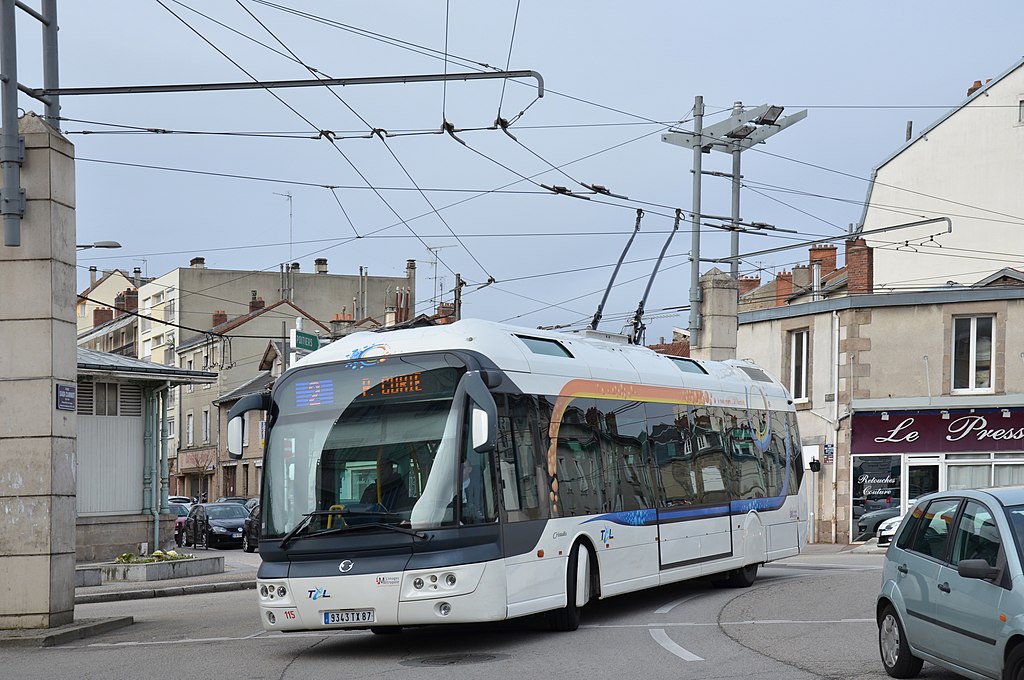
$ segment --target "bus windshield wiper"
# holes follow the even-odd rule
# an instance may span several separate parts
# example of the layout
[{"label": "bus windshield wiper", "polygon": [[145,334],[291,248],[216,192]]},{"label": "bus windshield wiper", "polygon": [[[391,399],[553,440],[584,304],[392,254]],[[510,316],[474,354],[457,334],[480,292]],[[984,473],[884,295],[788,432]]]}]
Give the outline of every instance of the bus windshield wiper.
[{"label": "bus windshield wiper", "polygon": [[307,535],[312,536],[320,536],[330,534],[342,533],[367,528],[372,528],[383,529],[406,534],[422,540],[429,540],[430,536],[423,532],[400,526],[376,522],[369,522],[352,525],[344,525],[312,532]]},{"label": "bus windshield wiper", "polygon": [[[428,540],[429,536],[422,532],[399,526],[376,522],[370,522],[353,525],[345,525],[320,530],[309,533],[308,536],[318,536],[343,532],[364,527],[380,528],[410,535],[418,539]],[[281,548],[284,549],[309,525],[313,518],[320,516],[334,516],[351,514],[347,511],[316,511],[304,515],[298,524],[281,539]],[[386,514],[365,512],[360,514]]]},{"label": "bus windshield wiper", "polygon": [[314,517],[340,514],[336,511],[334,512],[322,511],[315,511],[310,513],[304,514],[298,524],[281,539],[281,548],[284,549],[301,531],[307,527]]}]

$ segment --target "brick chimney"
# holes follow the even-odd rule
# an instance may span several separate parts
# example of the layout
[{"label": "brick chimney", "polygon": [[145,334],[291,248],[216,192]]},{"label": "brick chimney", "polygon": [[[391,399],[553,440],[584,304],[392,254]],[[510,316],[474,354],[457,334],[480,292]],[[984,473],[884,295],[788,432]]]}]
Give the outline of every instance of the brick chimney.
[{"label": "brick chimney", "polygon": [[251,313],[256,311],[265,307],[265,302],[263,298],[257,296],[257,291],[252,289],[251,293],[252,295],[249,305],[249,312]]},{"label": "brick chimney", "polygon": [[[968,98],[972,95],[984,86],[981,80],[975,80],[972,85],[968,88],[967,93]],[[985,84],[991,82],[991,78],[985,80]]]},{"label": "brick chimney", "polygon": [[775,302],[776,306],[782,306],[787,304],[787,300],[793,294],[793,276],[791,272],[780,272],[776,277],[776,298]]},{"label": "brick chimney", "polygon": [[124,293],[125,301],[125,311],[133,311],[138,309],[138,289],[126,289]]},{"label": "brick chimney", "polygon": [[821,269],[820,273],[823,278],[836,270],[837,260],[837,246],[829,244],[811,246],[809,253],[809,263],[813,269],[814,264],[820,264]]},{"label": "brick chimney", "polygon": [[222,324],[227,322],[228,319],[226,311],[222,310],[218,310],[213,312],[211,322],[211,327],[216,327]]},{"label": "brick chimney", "polygon": [[866,241],[861,238],[846,241],[847,292],[851,295],[856,294],[873,294],[873,250],[866,245]]},{"label": "brick chimney", "polygon": [[739,276],[739,296],[741,297],[761,286],[760,276]]},{"label": "brick chimney", "polygon": [[93,310],[93,326],[96,327],[113,320],[113,311],[111,308],[103,307],[98,307]]},{"label": "brick chimney", "polygon": [[205,257],[195,257],[190,260],[190,267],[196,269],[205,269]]},{"label": "brick chimney", "polygon": [[325,258],[317,258],[314,263],[314,269],[315,273],[320,274],[324,274],[328,272],[328,260]]}]

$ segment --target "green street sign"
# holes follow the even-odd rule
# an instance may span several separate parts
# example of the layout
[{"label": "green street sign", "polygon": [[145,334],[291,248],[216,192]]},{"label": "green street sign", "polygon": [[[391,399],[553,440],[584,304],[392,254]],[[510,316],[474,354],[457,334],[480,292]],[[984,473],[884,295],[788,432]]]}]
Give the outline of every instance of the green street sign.
[{"label": "green street sign", "polygon": [[295,350],[311,352],[319,349],[319,338],[315,335],[299,331],[293,331],[293,346]]}]

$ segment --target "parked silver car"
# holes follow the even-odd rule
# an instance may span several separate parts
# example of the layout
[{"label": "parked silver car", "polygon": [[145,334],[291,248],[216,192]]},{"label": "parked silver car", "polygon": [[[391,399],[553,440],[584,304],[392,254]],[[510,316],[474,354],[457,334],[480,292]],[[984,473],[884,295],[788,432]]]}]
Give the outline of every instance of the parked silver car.
[{"label": "parked silver car", "polygon": [[899,528],[884,558],[882,586],[876,605],[881,660],[888,675],[898,678],[916,677],[925,660],[972,679],[1024,678],[1024,573],[1020,548],[1024,543],[1024,487],[1006,487],[981,490],[962,490],[933,493],[918,499]]}]

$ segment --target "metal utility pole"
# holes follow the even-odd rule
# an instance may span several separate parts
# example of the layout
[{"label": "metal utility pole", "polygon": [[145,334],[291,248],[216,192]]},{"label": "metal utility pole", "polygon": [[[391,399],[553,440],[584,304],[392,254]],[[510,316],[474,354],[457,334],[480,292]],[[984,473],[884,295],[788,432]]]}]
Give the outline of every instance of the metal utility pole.
[{"label": "metal utility pole", "polygon": [[286,198],[289,204],[289,265],[292,261],[293,255],[293,199],[291,192],[287,191],[282,193],[278,192],[272,192],[275,194]]},{"label": "metal utility pole", "polygon": [[703,118],[704,108],[702,95],[695,96],[694,110],[694,135],[696,142],[693,146],[693,184],[692,207],[692,226],[690,259],[691,263],[689,325],[689,342],[691,348],[700,346],[699,337],[701,326],[699,273],[700,255],[700,240],[702,157],[704,146],[702,142],[703,134]]},{"label": "metal utility pole", "polygon": [[2,134],[0,141],[0,165],[5,185],[0,191],[0,212],[4,225],[4,246],[15,247],[21,246],[21,222],[25,208],[25,197],[20,185],[24,144],[18,133],[18,90],[41,101],[45,106],[45,122],[59,131],[59,97],[55,94],[44,95],[40,91],[27,88],[18,82],[17,67],[17,51],[15,10],[19,9],[42,23],[43,65],[44,90],[55,90],[59,87],[57,48],[56,0],[42,0],[40,13],[17,0],[0,0],[0,99]]},{"label": "metal utility pole", "polygon": [[461,320],[462,295],[461,294],[462,289],[465,284],[461,277],[460,273],[456,273],[455,276],[454,299],[454,315],[455,321]]},{"label": "metal utility pole", "polygon": [[662,135],[662,141],[692,149],[694,154],[693,169],[693,229],[691,255],[690,325],[690,347],[695,348],[700,346],[701,319],[699,278],[700,248],[701,199],[702,154],[717,150],[730,153],[732,157],[732,204],[730,250],[732,256],[730,270],[731,276],[738,277],[739,234],[741,222],[739,213],[740,199],[740,153],[806,117],[806,109],[781,119],[782,106],[762,105],[745,111],[740,101],[736,103],[729,118],[706,128],[702,125],[704,110],[702,96],[696,96],[694,107],[694,133],[671,132]]}]

